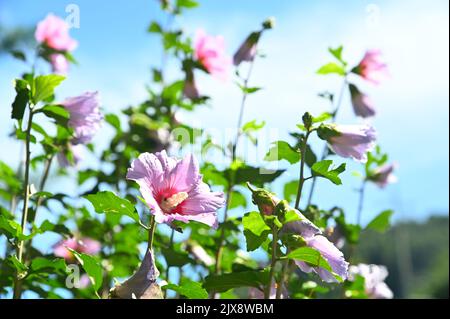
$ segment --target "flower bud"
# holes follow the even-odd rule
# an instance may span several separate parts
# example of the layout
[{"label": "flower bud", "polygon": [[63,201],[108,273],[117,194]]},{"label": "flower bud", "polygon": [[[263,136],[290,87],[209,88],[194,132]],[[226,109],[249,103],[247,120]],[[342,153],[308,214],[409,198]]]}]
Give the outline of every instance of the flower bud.
[{"label": "flower bud", "polygon": [[275,19],[274,17],[270,17],[268,18],[264,21],[262,25],[264,29],[273,29],[275,26]]},{"label": "flower bud", "polygon": [[273,215],[275,211],[275,207],[276,207],[279,201],[275,198],[273,194],[263,189],[258,188],[254,189],[250,184],[251,183],[247,183],[248,188],[251,190],[252,194],[252,202],[256,205],[257,205],[260,212],[264,215]]}]

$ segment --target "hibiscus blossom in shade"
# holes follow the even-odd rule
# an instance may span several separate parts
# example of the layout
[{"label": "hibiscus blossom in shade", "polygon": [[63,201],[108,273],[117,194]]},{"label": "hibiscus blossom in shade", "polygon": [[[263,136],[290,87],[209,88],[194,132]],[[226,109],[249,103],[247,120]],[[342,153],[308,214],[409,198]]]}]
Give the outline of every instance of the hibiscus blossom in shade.
[{"label": "hibiscus blossom in shade", "polygon": [[313,272],[319,275],[322,280],[326,282],[339,282],[333,274],[340,276],[344,281],[347,277],[348,271],[348,263],[345,259],[343,253],[331,242],[323,235],[321,230],[296,209],[294,211],[298,214],[301,219],[299,220],[290,222],[284,225],[280,232],[285,233],[289,233],[301,236],[306,246],[310,247],[318,251],[321,255],[329,264],[334,274],[330,272],[324,268],[312,266],[302,261],[295,261],[295,264],[304,272],[308,273]]},{"label": "hibiscus blossom in shade", "polygon": [[84,254],[94,255],[100,252],[101,248],[101,243],[93,239],[85,237],[79,238],[71,237],[73,238],[66,239],[59,242],[53,247],[53,251],[55,256],[61,257],[69,261],[74,261],[75,259],[74,255],[68,248],[80,253],[86,253]]},{"label": "hibiscus blossom in shade", "polygon": [[[321,255],[329,264],[334,273],[336,274],[344,280],[347,278],[348,272],[348,262],[346,262],[343,253],[337,248],[325,237],[321,235],[314,235],[316,236],[307,237],[303,236],[307,246],[319,251]],[[318,274],[323,281],[328,282],[338,282],[334,274],[323,268],[319,267],[312,266],[302,261],[295,260],[295,263],[302,271],[308,273],[313,272]]]},{"label": "hibiscus blossom in shade", "polygon": [[196,36],[194,46],[194,57],[198,62],[202,64],[205,69],[212,75],[220,79],[226,80],[228,76],[228,72],[231,64],[231,58],[225,53],[225,49],[224,38],[221,36],[211,36],[206,34],[204,30],[198,30]]},{"label": "hibiscus blossom in shade", "polygon": [[365,285],[365,292],[368,297],[374,299],[393,299],[393,293],[384,281],[388,277],[388,272],[385,266],[370,264],[360,264],[356,266],[354,265],[350,266],[349,273],[349,280],[354,281],[356,275],[361,275],[364,279]]},{"label": "hibiscus blossom in shade", "polygon": [[374,49],[376,50],[368,50],[365,55],[361,61],[352,71],[353,72],[359,75],[366,80],[376,85],[377,85],[383,80],[389,76],[387,65],[383,62],[382,58],[382,54],[380,50]]},{"label": "hibiscus blossom in shade", "polygon": [[320,138],[327,141],[331,149],[338,155],[345,158],[352,158],[363,163],[367,161],[367,152],[371,151],[375,147],[376,133],[372,127],[368,125],[321,125],[318,130],[318,134]]},{"label": "hibiscus blossom in shade", "polygon": [[381,188],[385,187],[389,184],[395,183],[397,181],[397,177],[393,174],[393,172],[396,166],[395,164],[387,164],[377,168],[373,171],[371,177],[368,179],[373,182]]},{"label": "hibiscus blossom in shade", "polygon": [[368,96],[360,91],[359,90],[355,85],[351,84],[349,86],[351,95],[351,99],[354,111],[356,115],[362,117],[362,118],[366,118],[374,116],[376,112],[372,101],[369,96]]},{"label": "hibiscus blossom in shade", "polygon": [[136,181],[140,187],[140,191],[155,217],[155,221],[159,223],[166,223],[170,225],[176,220],[184,222],[197,221],[216,228],[218,224],[217,215],[216,211],[224,205],[224,200],[223,193],[219,192],[211,192],[209,186],[202,181],[202,175],[200,175],[198,164],[193,155],[187,155],[183,160],[178,160],[172,157],[168,157],[164,150],[155,154],[147,153],[143,153],[137,159],[132,162],[131,166],[128,170],[127,179]]},{"label": "hibiscus blossom in shade", "polygon": [[77,46],[77,41],[71,38],[69,34],[69,25],[63,19],[52,14],[48,14],[45,19],[38,23],[35,33],[35,38],[38,43],[44,44],[48,47],[55,50],[60,51],[70,51],[74,50]]},{"label": "hibiscus blossom in shade", "polygon": [[186,78],[184,84],[183,92],[184,96],[185,96],[190,99],[193,100],[200,98],[200,95],[196,86],[194,75],[192,71],[186,73]]},{"label": "hibiscus blossom in shade", "polygon": [[249,35],[241,45],[234,55],[233,58],[233,62],[235,66],[237,66],[244,61],[248,62],[253,61],[256,55],[257,51],[257,44],[259,39],[261,35],[261,31],[259,32],[254,32]]},{"label": "hibiscus blossom in shade", "polygon": [[72,155],[72,161],[70,161],[65,152],[59,152],[57,155],[57,159],[60,166],[65,168],[71,166],[78,166],[79,162],[81,161],[83,157],[82,152],[83,154],[82,148],[83,146],[79,144],[77,145],[71,145],[69,144],[70,151]]},{"label": "hibiscus blossom in shade", "polygon": [[49,58],[50,58],[50,63],[52,67],[52,72],[59,74],[66,74],[69,68],[69,63],[65,56],[62,54],[51,54]]},{"label": "hibiscus blossom in shade", "polygon": [[73,144],[85,144],[91,141],[96,132],[99,130],[103,116],[100,111],[98,92],[87,92],[79,96],[68,98],[61,103],[69,112],[70,116],[68,124],[74,129],[75,133],[74,139],[72,141]]}]

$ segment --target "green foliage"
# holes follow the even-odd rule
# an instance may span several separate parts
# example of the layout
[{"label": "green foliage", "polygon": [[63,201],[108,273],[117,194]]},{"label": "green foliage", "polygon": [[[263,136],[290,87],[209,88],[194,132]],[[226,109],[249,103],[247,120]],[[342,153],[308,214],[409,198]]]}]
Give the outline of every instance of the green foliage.
[{"label": "green foliage", "polygon": [[39,102],[44,101],[51,97],[54,93],[54,89],[66,78],[64,76],[53,74],[49,74],[51,75],[46,75],[38,76],[34,79],[31,88],[31,100],[35,105]]},{"label": "green foliage", "polygon": [[113,193],[108,191],[103,191],[96,194],[91,194],[84,197],[91,202],[94,208],[97,213],[116,214],[128,216],[138,223],[140,222],[139,216],[134,206],[131,202],[126,199],[122,199]]},{"label": "green foliage", "polygon": [[169,284],[165,286],[161,287],[164,289],[169,289],[177,292],[181,295],[189,299],[207,299],[208,297],[208,292],[203,288],[201,283],[192,281],[192,280],[185,279],[181,285]]},{"label": "green foliage", "polygon": [[391,210],[385,210],[375,217],[366,227],[366,229],[371,229],[380,232],[384,232],[389,228],[390,224],[390,220],[392,216],[395,213]]},{"label": "green foliage", "polygon": [[319,68],[319,69],[317,72],[317,74],[324,75],[333,74],[337,74],[341,76],[345,76],[346,72],[344,68],[336,63],[331,62],[327,64],[326,64]]},{"label": "green foliage", "polygon": [[263,218],[259,212],[250,212],[246,213],[242,219],[244,229],[244,233],[246,240],[247,247],[247,251],[252,251],[260,247],[264,241],[266,241],[268,235],[271,231],[270,227],[266,224]]},{"label": "green foliage", "polygon": [[24,115],[25,109],[30,99],[30,94],[29,87],[27,81],[26,81],[22,79],[17,79],[15,80],[15,84],[16,96],[14,101],[12,104],[12,111],[11,118],[13,119],[22,120],[22,119]]},{"label": "green foliage", "polygon": [[243,271],[241,272],[236,272],[227,274],[217,275],[211,275],[205,278],[203,286],[208,292],[212,291],[223,292],[227,291],[231,289],[242,287],[251,287],[260,288],[266,285],[269,279],[269,273],[266,271]]},{"label": "green foliage", "polygon": [[278,142],[274,142],[268,153],[266,155],[264,159],[267,161],[276,161],[285,160],[292,164],[299,162],[301,157],[300,152],[295,149],[286,142],[284,141],[276,141]]},{"label": "green foliage", "polygon": [[99,290],[102,285],[103,279],[103,270],[101,266],[97,260],[93,257],[89,255],[82,253],[77,252],[69,248],[68,248],[74,255],[88,275],[93,287],[96,292]]},{"label": "green foliage", "polygon": [[337,185],[341,185],[342,183],[341,179],[340,179],[339,175],[345,171],[346,165],[345,163],[342,164],[335,168],[330,169],[330,167],[333,163],[333,161],[331,160],[322,160],[324,161],[317,162],[313,165],[312,165],[311,169],[313,174],[313,176],[319,176],[327,179],[333,183]]}]

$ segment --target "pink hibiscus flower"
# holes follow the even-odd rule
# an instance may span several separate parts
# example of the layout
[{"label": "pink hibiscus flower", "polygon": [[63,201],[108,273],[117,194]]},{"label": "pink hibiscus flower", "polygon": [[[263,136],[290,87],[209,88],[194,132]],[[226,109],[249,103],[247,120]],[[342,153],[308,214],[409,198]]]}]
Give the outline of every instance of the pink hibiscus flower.
[{"label": "pink hibiscus flower", "polygon": [[140,191],[155,217],[155,221],[159,223],[166,223],[170,225],[176,220],[186,222],[191,220],[200,222],[215,228],[217,227],[218,223],[216,211],[224,204],[223,192],[211,192],[209,186],[202,181],[202,176],[199,172],[198,164],[193,155],[188,155],[183,160],[178,160],[172,157],[168,157],[164,150],[155,154],[147,153],[141,154],[137,159],[132,162],[131,166],[128,170],[127,179],[136,181],[140,187]]}]

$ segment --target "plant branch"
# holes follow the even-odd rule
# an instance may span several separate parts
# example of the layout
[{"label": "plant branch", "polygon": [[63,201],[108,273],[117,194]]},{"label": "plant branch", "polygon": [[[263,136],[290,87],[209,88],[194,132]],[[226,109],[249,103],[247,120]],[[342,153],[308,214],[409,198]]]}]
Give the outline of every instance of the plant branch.
[{"label": "plant branch", "polygon": [[364,179],[361,186],[359,190],[359,200],[357,214],[357,225],[361,225],[361,220],[363,208],[365,191],[366,181],[366,179]]},{"label": "plant branch", "polygon": [[311,132],[312,131],[308,130],[303,141],[301,148],[301,149],[300,172],[298,189],[296,198],[295,207],[297,209],[299,209],[299,207],[301,196],[302,191],[305,180],[304,173],[305,160],[306,156],[307,143],[309,136]]},{"label": "plant branch", "polygon": [[[33,116],[33,111],[31,106],[29,104],[29,113],[26,133],[25,154],[25,171],[23,185],[23,194],[24,200],[22,212],[21,226],[22,232],[25,232],[28,217],[29,193],[30,158],[31,152],[30,150],[31,132]],[[20,280],[18,271],[17,271],[14,283],[13,296],[14,299],[20,299],[22,291],[22,285]],[[17,252],[17,257],[19,262],[22,262],[23,251],[24,245],[24,240],[19,240]]]},{"label": "plant branch", "polygon": [[[347,75],[345,75],[340,91],[338,99],[336,105],[332,114],[331,122],[334,123],[336,122],[337,115],[339,111],[342,104],[344,94],[348,84]],[[314,177],[311,186],[308,198],[307,205],[308,206],[311,204],[316,185],[317,179],[318,178]],[[325,144],[320,159],[320,161],[324,160],[327,156],[328,152],[328,146],[329,145]]]},{"label": "plant branch", "polygon": [[269,280],[267,285],[265,289],[264,296],[265,299],[270,299],[270,296],[272,287],[272,283],[274,275],[277,258],[276,256],[278,239],[278,231],[274,226],[272,229],[272,236],[273,234],[272,243],[272,249],[271,262],[269,274]]}]

